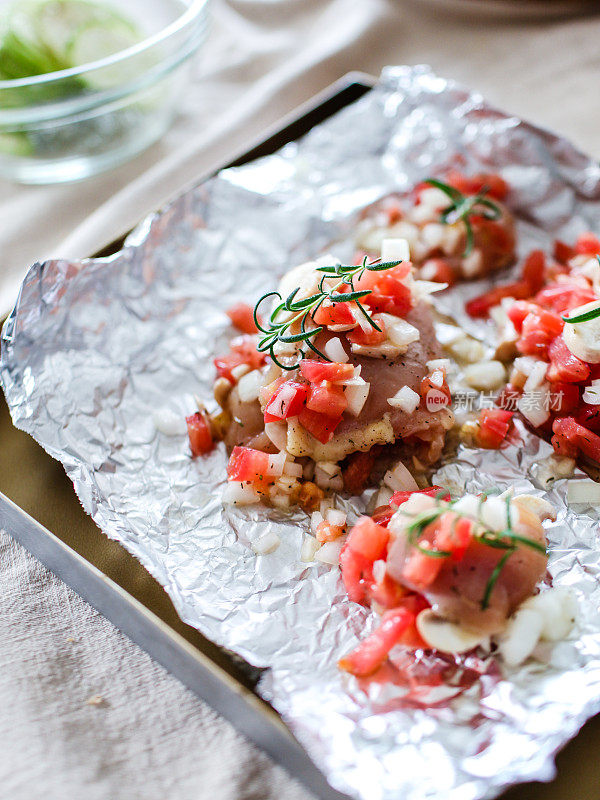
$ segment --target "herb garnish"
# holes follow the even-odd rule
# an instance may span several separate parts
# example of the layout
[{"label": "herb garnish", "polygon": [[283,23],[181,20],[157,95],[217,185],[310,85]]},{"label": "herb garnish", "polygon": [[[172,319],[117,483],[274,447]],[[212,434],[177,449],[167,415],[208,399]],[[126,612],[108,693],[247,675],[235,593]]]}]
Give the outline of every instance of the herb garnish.
[{"label": "herb garnish", "polygon": [[497,221],[502,215],[500,207],[486,196],[490,188],[484,187],[476,194],[472,196],[465,195],[457,189],[435,178],[429,178],[424,182],[438,189],[448,196],[450,203],[446,208],[441,211],[440,218],[444,224],[453,224],[459,221],[464,222],[466,233],[466,244],[462,256],[466,257],[472,252],[474,243],[474,236],[470,217],[474,215],[483,216],[486,220]]},{"label": "herb garnish", "polygon": [[[562,320],[567,323],[573,324],[590,321],[600,316],[600,305],[599,307],[580,314],[573,317],[569,316],[562,316]],[[596,255],[596,258],[600,265],[600,255]]]},{"label": "herb garnish", "polygon": [[[436,550],[422,546],[419,541],[427,528],[432,524],[438,521],[443,514],[450,511],[459,517],[467,519],[474,523],[473,538],[484,545],[505,551],[495,566],[486,585],[481,602],[481,610],[486,610],[489,606],[491,595],[502,570],[509,558],[518,549],[519,543],[544,554],[547,549],[541,544],[517,533],[513,529],[510,511],[511,496],[506,496],[506,527],[498,532],[485,527],[481,514],[481,509],[489,493],[483,493],[480,501],[476,519],[453,508],[457,500],[451,501],[444,501],[441,492],[436,498],[436,506],[418,513],[406,528],[407,539],[410,545],[426,556],[436,558],[448,558],[452,556],[452,551]],[[399,513],[406,513],[400,508]]]},{"label": "herb garnish", "polygon": [[[260,298],[254,309],[254,320],[258,328],[264,335],[260,340],[257,347],[259,352],[269,351],[271,359],[281,368],[288,371],[296,369],[303,357],[302,352],[294,365],[284,365],[275,356],[274,347],[278,342],[289,344],[304,342],[319,356],[329,362],[332,361],[315,346],[312,340],[323,330],[323,326],[318,326],[307,329],[306,324],[311,320],[314,324],[314,315],[326,299],[333,303],[354,302],[373,328],[378,331],[382,331],[360,300],[370,294],[372,290],[355,290],[354,280],[359,278],[367,271],[383,271],[398,266],[402,261],[382,262],[379,259],[368,264],[366,255],[360,265],[336,265],[316,267],[316,271],[323,273],[318,285],[318,292],[304,299],[295,300],[299,286],[284,300],[279,292],[275,291],[267,293]],[[263,327],[258,317],[258,311],[261,304],[270,297],[277,297],[280,301],[270,315],[267,327]],[[340,278],[332,287],[325,287],[325,280]],[[278,321],[279,315],[285,312],[293,316]],[[300,332],[292,334],[291,330],[299,322]],[[339,292],[345,286],[350,288],[350,292]]]}]

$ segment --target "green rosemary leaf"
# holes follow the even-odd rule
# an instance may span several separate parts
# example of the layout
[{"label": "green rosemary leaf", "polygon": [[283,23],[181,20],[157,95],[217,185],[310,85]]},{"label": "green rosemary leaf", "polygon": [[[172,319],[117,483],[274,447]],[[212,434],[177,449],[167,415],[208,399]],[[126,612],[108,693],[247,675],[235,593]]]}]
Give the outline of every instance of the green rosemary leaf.
[{"label": "green rosemary leaf", "polygon": [[597,308],[593,309],[575,316],[562,316],[562,318],[565,323],[574,324],[590,321],[599,317],[600,315],[600,304]]},{"label": "green rosemary leaf", "polygon": [[382,330],[377,324],[374,320],[369,314],[364,307],[359,301],[356,301],[358,307],[365,317],[369,322],[373,328],[382,333]]},{"label": "green rosemary leaf", "polygon": [[310,338],[317,336],[324,328],[321,326],[309,331],[303,331],[297,334],[287,336],[279,335],[279,341],[286,344],[297,343],[297,342],[306,341]]},{"label": "green rosemary leaf", "polygon": [[489,606],[491,595],[502,570],[508,559],[514,551],[514,548],[506,552],[500,559],[496,565],[486,585],[483,597],[481,603],[482,610],[486,610]]},{"label": "green rosemary leaf", "polygon": [[460,201],[463,197],[462,193],[458,190],[439,180],[434,178],[429,178],[425,180],[425,183],[439,189],[447,195],[451,200],[456,201],[456,200]]},{"label": "green rosemary leaf", "polygon": [[371,290],[361,290],[357,291],[343,294],[330,294],[328,297],[329,300],[334,303],[339,302],[351,302],[364,297],[371,294]]}]

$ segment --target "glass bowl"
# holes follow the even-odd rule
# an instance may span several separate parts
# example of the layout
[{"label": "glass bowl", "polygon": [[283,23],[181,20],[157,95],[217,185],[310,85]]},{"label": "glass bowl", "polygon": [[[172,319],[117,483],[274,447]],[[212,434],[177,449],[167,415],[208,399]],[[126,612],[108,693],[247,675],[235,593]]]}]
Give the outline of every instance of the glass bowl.
[{"label": "glass bowl", "polygon": [[20,79],[0,81],[0,176],[19,182],[35,184],[64,182],[82,179],[111,168],[139,153],[162,136],[171,123],[181,94],[189,78],[190,59],[203,41],[207,25],[207,0],[129,0],[118,4],[118,10],[137,23],[145,38],[137,44],[108,57],[73,68]]}]

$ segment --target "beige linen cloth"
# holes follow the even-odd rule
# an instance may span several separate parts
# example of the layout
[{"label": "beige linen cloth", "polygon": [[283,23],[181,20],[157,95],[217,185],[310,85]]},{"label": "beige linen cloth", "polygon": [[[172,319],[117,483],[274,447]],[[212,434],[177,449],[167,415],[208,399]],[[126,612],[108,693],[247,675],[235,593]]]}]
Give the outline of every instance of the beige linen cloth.
[{"label": "beige linen cloth", "polygon": [[[181,105],[181,115],[164,139],[131,163],[89,181],[69,186],[22,187],[0,182],[0,313],[12,305],[23,272],[32,261],[49,256],[81,257],[98,249],[214,166],[241,151],[268,126],[351,69],[377,74],[385,64],[428,63],[441,75],[453,77],[477,89],[502,108],[559,131],[593,155],[600,156],[600,106],[598,99],[600,16],[528,22],[434,13],[427,2],[416,0],[214,0],[211,37],[194,64],[194,80]],[[309,794],[152,661],[2,533],[0,543],[0,796],[17,800],[98,798],[159,800],[309,798]]]}]

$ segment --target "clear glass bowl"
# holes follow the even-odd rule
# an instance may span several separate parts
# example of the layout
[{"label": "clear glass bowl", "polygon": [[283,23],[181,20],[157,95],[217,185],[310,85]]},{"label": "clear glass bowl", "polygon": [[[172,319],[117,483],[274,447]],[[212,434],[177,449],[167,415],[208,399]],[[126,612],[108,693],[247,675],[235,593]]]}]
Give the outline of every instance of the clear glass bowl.
[{"label": "clear glass bowl", "polygon": [[189,77],[190,59],[204,39],[207,25],[207,0],[129,0],[118,4],[119,11],[136,21],[146,38],[138,44],[106,58],[78,67],[23,79],[0,81],[0,176],[16,181],[35,184],[64,182],[82,179],[113,167],[139,153],[159,138],[171,123],[180,97]]}]

